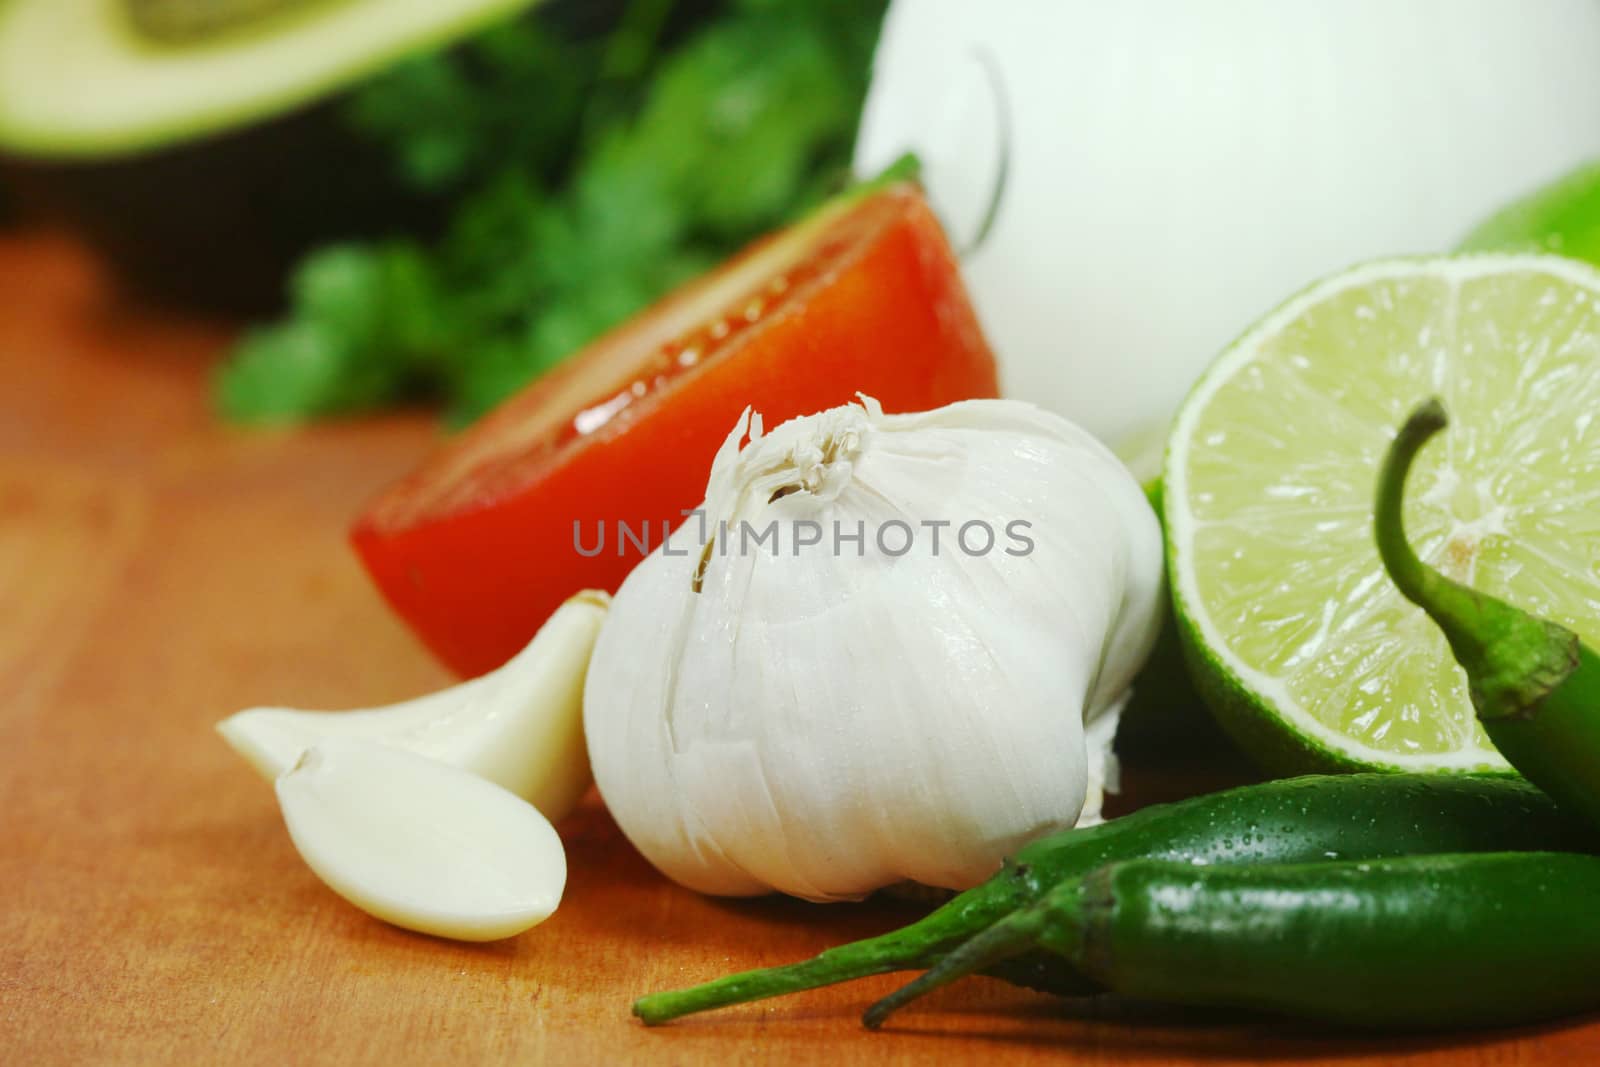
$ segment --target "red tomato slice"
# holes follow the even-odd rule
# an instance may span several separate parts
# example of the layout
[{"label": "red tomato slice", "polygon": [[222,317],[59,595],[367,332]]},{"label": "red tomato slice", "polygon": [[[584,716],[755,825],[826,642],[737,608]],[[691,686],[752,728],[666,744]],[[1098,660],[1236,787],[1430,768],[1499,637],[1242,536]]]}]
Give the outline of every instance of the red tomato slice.
[{"label": "red tomato slice", "polygon": [[[859,391],[878,398],[886,411],[921,411],[966,398],[997,396],[996,369],[940,227],[916,188],[902,184],[835,203],[789,230],[757,243],[711,274],[677,291],[594,343],[492,412],[379,497],[352,528],[352,541],[385,597],[445,663],[465,676],[493,669],[521,649],[564,598],[585,587],[614,590],[642,556],[632,543],[617,544],[617,522],[649,532],[652,547],[702,500],[711,459],[747,404],[762,414],[767,426],[848,402]],[[603,524],[606,542],[599,555],[581,555],[574,534],[592,552]]]}]

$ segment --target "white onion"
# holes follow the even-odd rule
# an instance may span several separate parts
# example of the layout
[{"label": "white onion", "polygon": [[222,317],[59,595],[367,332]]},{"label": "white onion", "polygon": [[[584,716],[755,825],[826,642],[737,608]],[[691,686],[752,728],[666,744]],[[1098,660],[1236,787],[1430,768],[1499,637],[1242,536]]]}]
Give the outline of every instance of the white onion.
[{"label": "white onion", "polygon": [[872,173],[909,148],[922,155],[929,192],[960,244],[974,234],[999,170],[998,91],[1010,113],[1010,171],[998,215],[986,241],[967,259],[966,273],[982,321],[999,356],[1007,394],[1054,409],[1122,449],[1141,433],[1160,428],[1206,362],[1256,317],[1319,276],[1369,257],[1446,249],[1500,203],[1600,153],[1600,0],[895,0],[886,23],[857,150],[858,171]]}]

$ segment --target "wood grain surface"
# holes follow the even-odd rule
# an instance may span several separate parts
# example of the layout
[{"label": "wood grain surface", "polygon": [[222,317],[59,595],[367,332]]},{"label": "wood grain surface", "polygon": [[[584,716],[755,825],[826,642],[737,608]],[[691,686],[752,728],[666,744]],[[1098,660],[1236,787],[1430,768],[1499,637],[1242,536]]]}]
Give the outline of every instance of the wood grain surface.
[{"label": "wood grain surface", "polygon": [[[0,241],[0,889],[0,1062],[11,1064],[825,1063],[829,1064],[1302,1062],[1471,1064],[1600,1063],[1600,1021],[1477,1034],[1382,1038],[1338,1033],[1271,1020],[1152,1010],[1103,1000],[1063,1003],[978,978],[941,991],[874,1035],[858,1027],[859,1010],[898,981],[890,976],[645,1029],[628,1015],[631,997],[739,969],[788,961],[913,916],[908,904],[817,906],[776,899],[727,903],[670,885],[634,854],[594,798],[561,828],[570,855],[567,900],[549,923],[506,942],[471,947],[406,933],[365,917],[324,889],[293,853],[269,788],[218,740],[211,725],[226,712],[261,702],[333,707],[368,705],[424,692],[449,680],[380,604],[343,542],[343,528],[365,497],[415,463],[436,437],[426,416],[394,416],[285,432],[219,427],[206,410],[206,375],[229,331],[124,307],[69,240],[35,235]],[[1198,748],[1182,763],[1132,762],[1124,806],[1184,794],[1246,773],[1224,749]]]}]

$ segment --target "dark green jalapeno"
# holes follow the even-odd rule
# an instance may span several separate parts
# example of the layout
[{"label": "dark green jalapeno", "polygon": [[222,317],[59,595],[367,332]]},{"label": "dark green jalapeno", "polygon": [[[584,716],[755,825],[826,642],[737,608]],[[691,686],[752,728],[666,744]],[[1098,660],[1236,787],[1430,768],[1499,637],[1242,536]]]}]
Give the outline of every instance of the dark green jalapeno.
[{"label": "dark green jalapeno", "polygon": [[932,971],[869,1008],[863,1021],[872,1028],[917,996],[1007,957],[1041,947],[1057,955],[1063,966],[1119,994],[1156,1002],[1264,1010],[1365,1028],[1479,1027],[1532,1021],[1600,1007],[1600,857],[1531,852],[1425,856],[1359,862],[1203,867],[1161,860],[1127,860],[1059,885],[1032,907],[1016,912],[949,955]]},{"label": "dark green jalapeno", "polygon": [[1503,601],[1453,581],[1424,564],[1410,547],[1404,532],[1401,505],[1406,474],[1424,443],[1447,424],[1445,413],[1436,399],[1420,406],[1398,432],[1381,471],[1376,506],[1376,537],[1384,565],[1401,593],[1424,610],[1442,628],[1453,654],[1466,673],[1473,707],[1494,745],[1517,770],[1573,811],[1600,825],[1600,657],[1569,629],[1532,616]]},{"label": "dark green jalapeno", "polygon": [[[1109,862],[1145,856],[1204,864],[1292,863],[1323,859],[1364,859],[1434,852],[1526,850],[1586,850],[1596,847],[1596,835],[1581,823],[1562,815],[1547,797],[1521,780],[1408,774],[1360,774],[1305,777],[1267,782],[1143,809],[1100,825],[1063,832],[1028,845],[995,876],[902,929],[825,951],[811,960],[720,978],[692,988],[642,997],[633,1010],[645,1023],[658,1024],[686,1014],[894,971],[930,967],[948,951],[1067,880],[1075,880]],[[1064,993],[1095,991],[1094,983],[1054,960],[1025,957],[996,964],[995,975],[1029,986]]]}]

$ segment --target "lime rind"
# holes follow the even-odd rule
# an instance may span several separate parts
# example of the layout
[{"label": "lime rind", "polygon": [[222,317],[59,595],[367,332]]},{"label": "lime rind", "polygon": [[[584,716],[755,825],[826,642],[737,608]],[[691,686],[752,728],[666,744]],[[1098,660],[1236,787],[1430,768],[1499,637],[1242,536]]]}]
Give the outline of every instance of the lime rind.
[{"label": "lime rind", "polygon": [[[1583,531],[1600,527],[1600,486],[1600,434],[1585,437],[1587,418],[1507,418],[1505,410],[1539,411],[1600,399],[1600,271],[1574,261],[1534,254],[1494,254],[1374,262],[1316,284],[1291,298],[1230,346],[1197,383],[1176,419],[1165,465],[1165,511],[1172,590],[1186,656],[1207,701],[1234,738],[1266,765],[1283,770],[1370,768],[1508,773],[1472,716],[1463,678],[1436,631],[1384,581],[1371,538],[1371,494],[1382,449],[1414,401],[1442,392],[1461,430],[1419,464],[1418,546],[1445,555],[1469,543],[1467,570],[1482,568],[1497,593],[1571,625],[1591,641],[1600,635],[1600,548],[1583,555]],[[1254,406],[1260,419],[1208,424],[1205,417],[1223,393],[1222,404]],[[1493,476],[1462,479],[1460,453],[1495,457]],[[1285,649],[1301,657],[1285,671],[1260,662]],[[1337,689],[1364,686],[1350,718]],[[1516,360],[1472,352],[1473,346],[1516,348]],[[1245,490],[1245,502],[1218,498],[1231,481]],[[1543,462],[1531,478],[1518,465],[1527,456]],[[1320,460],[1311,443],[1338,443]],[[1217,441],[1217,434],[1245,435],[1245,442]],[[1304,606],[1320,600],[1321,619]]]}]

